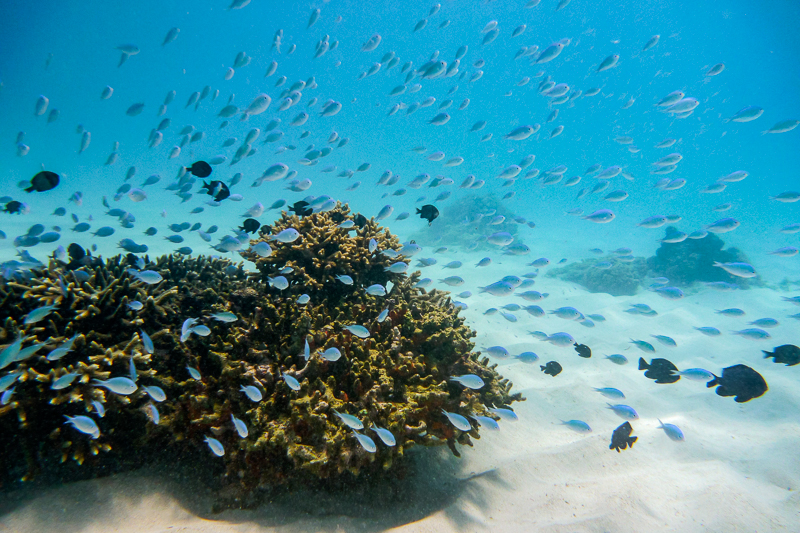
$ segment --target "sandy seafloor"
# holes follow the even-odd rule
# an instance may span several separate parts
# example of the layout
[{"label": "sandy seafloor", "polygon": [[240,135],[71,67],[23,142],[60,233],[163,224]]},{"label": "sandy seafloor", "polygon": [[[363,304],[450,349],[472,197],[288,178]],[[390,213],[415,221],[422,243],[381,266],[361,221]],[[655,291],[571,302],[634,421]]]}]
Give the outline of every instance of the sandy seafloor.
[{"label": "sandy seafloor", "polygon": [[[481,438],[457,460],[445,449],[417,450],[416,472],[396,487],[331,494],[310,492],[286,495],[251,510],[232,510],[212,515],[213,495],[192,473],[192,465],[154,465],[104,478],[45,487],[6,490],[0,505],[0,532],[31,533],[45,531],[120,532],[397,531],[429,532],[510,531],[597,532],[687,531],[800,531],[800,462],[797,452],[800,433],[800,367],[785,367],[763,359],[761,350],[796,341],[796,322],[787,316],[800,310],[780,299],[791,294],[766,288],[722,293],[703,288],[688,290],[685,298],[674,302],[647,291],[628,297],[593,294],[576,285],[540,275],[532,289],[551,295],[538,303],[546,310],[573,305],[585,314],[602,314],[607,319],[591,329],[551,315],[537,319],[522,311],[514,312],[520,320],[512,324],[499,315],[483,316],[483,310],[513,302],[529,304],[515,295],[499,299],[476,289],[509,274],[524,274],[534,256],[511,257],[485,251],[468,253],[451,251],[436,255],[439,264],[422,269],[423,276],[437,280],[449,275],[461,275],[467,282],[451,292],[473,291],[463,315],[477,332],[476,349],[501,344],[513,354],[534,350],[543,362],[557,359],[565,370],[555,378],[543,374],[537,364],[518,363],[514,358],[496,359],[500,370],[528,400],[513,406],[521,420],[501,423],[500,432],[481,431]],[[667,357],[680,368],[703,367],[717,374],[725,367],[743,362],[763,374],[771,390],[764,396],[741,405],[713,393],[705,384],[682,379],[671,385],[659,385],[644,377],[636,365],[639,357]],[[608,448],[612,430],[623,422],[592,387],[619,387],[641,418],[631,424],[638,439],[633,449],[618,453]],[[552,333],[564,330],[593,349],[592,359],[582,359],[570,348],[556,348],[527,334],[535,330]],[[729,333],[762,316],[780,320],[769,340],[753,341]],[[680,426],[686,442],[673,442],[658,427],[657,419]],[[646,303],[659,312],[657,317],[634,316],[624,312],[632,303]],[[577,434],[559,422],[570,419],[581,419],[592,425],[592,434]],[[629,338],[651,340],[658,353],[649,356],[630,344]],[[734,319],[713,313],[715,309],[740,306],[748,314]],[[630,363],[620,367],[602,357],[614,353],[625,354]],[[669,349],[649,336],[670,335],[679,346]],[[710,338],[692,329],[712,325],[724,333]],[[488,268],[473,267],[486,254],[496,259]],[[455,271],[441,266],[454,258],[465,264]],[[151,249],[151,257],[170,250]],[[420,256],[432,257],[430,246]]]}]

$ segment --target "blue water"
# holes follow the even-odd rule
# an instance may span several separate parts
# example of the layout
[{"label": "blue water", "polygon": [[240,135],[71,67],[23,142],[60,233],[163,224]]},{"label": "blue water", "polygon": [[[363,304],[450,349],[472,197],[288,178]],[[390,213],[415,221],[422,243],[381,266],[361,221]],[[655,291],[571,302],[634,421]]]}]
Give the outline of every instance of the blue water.
[{"label": "blue water", "polygon": [[[14,239],[36,223],[61,226],[62,240],[29,248],[31,255],[44,261],[56,245],[77,242],[107,257],[117,253],[117,240],[127,237],[151,246],[151,256],[188,245],[197,253],[215,253],[197,234],[174,246],[163,240],[167,223],[197,222],[222,228],[215,238],[241,224],[243,212],[258,202],[267,207],[280,198],[291,204],[308,196],[327,195],[370,217],[388,203],[395,211],[383,223],[404,240],[414,237],[423,245],[439,246],[437,224],[459,224],[446,214],[466,198],[515,192],[502,206],[537,226],[519,226],[516,239],[530,245],[533,255],[508,264],[508,272],[535,257],[576,260],[591,256],[589,248],[631,247],[635,256],[652,256],[664,231],[636,227],[648,215],[681,215],[677,228],[687,234],[724,217],[735,217],[742,226],[720,237],[743,251],[768,286],[799,277],[798,258],[768,255],[777,248],[798,245],[797,236],[778,233],[779,228],[800,221],[799,204],[776,202],[769,197],[800,188],[797,173],[800,131],[761,135],[779,120],[800,119],[800,65],[796,21],[800,19],[800,4],[791,0],[718,2],[573,0],[559,12],[552,0],[526,10],[524,2],[446,2],[419,33],[412,28],[429,13],[431,2],[278,2],[255,0],[241,9],[229,10],[225,0],[194,2],[31,2],[8,0],[0,4],[0,192],[30,206],[27,215],[0,214],[0,261],[15,258]],[[238,172],[245,176],[230,192],[244,195],[241,202],[224,201],[218,208],[204,204],[210,198],[197,190],[185,204],[163,187],[176,180],[180,167],[219,155],[228,157],[211,176],[227,181]],[[436,53],[449,64],[460,45],[469,46],[455,77],[408,81],[423,86],[418,93],[389,96],[390,90],[405,83],[404,62],[419,68]],[[570,85],[570,91],[601,87],[600,94],[551,107],[537,89],[544,76]],[[273,98],[269,110],[242,123],[236,115],[223,130],[217,114],[230,98],[242,109],[262,91]],[[270,165],[281,161],[314,184],[305,192],[290,192],[282,181],[250,186]],[[622,166],[634,181],[617,176],[607,191],[575,200],[578,190],[596,184],[584,171],[593,164]],[[687,179],[685,187],[674,191],[656,190],[650,164],[674,151],[684,157],[670,177]],[[684,120],[659,112],[654,104],[675,89],[699,100],[699,106]],[[554,61],[537,65],[514,57],[520,47],[538,45],[540,50],[565,37],[571,41]],[[161,182],[147,187],[148,200],[112,199],[130,167],[135,165],[134,188],[155,173]],[[543,185],[522,175],[535,167],[543,171],[562,164],[568,167],[565,177],[583,176],[578,186]],[[62,175],[61,185],[53,191],[27,194],[17,186],[45,167]],[[49,214],[60,205],[95,229],[111,224],[117,232],[107,239],[71,233],[72,221]],[[298,104],[279,112],[280,93],[293,82],[313,77],[319,88],[305,89]],[[454,185],[391,194],[421,173],[452,178]],[[437,204],[443,216],[429,227],[413,213],[445,189],[453,194]],[[255,154],[232,166],[229,161],[251,128],[261,128]],[[750,176],[719,194],[700,194],[700,190],[736,170],[746,170]],[[135,228],[125,229],[104,214],[102,199],[136,215]],[[495,176],[530,153],[537,159],[508,187]],[[177,159],[167,158],[186,124],[205,134],[202,141],[186,145]],[[617,217],[609,224],[593,224],[565,211],[611,209]],[[38,95],[45,95],[61,115],[52,125],[33,113]],[[762,117],[746,124],[723,121],[751,104],[765,108]],[[309,146],[335,148],[314,167],[298,164]],[[361,80],[357,79],[388,52],[395,52],[400,63]],[[538,122],[542,129],[522,142],[502,138],[515,127]],[[408,116],[405,109],[388,116],[393,104],[420,102],[431,95],[437,102]],[[172,120],[159,147],[148,148],[149,133],[165,117]],[[448,123],[439,127],[428,123],[444,100],[453,99]],[[265,125],[279,117],[283,139],[263,145]],[[229,80],[222,79],[239,51],[253,58]],[[185,108],[189,95],[207,86],[220,95]],[[313,60],[316,43],[327,34],[339,48]],[[501,32],[494,42],[481,46],[483,27],[495,19]],[[342,103],[342,110],[333,117],[319,117],[320,105],[330,98]],[[480,190],[463,190],[458,186],[468,174],[487,182]],[[614,52],[622,57],[617,67],[597,74],[599,63]],[[122,44],[134,44],[142,50],[118,67]],[[623,189],[631,196],[620,204],[601,200],[613,189]],[[88,149],[79,155],[79,123],[93,135]],[[391,187],[375,184],[386,169],[402,177]],[[376,32],[383,40],[376,50],[364,53],[360,47]],[[163,117],[155,116],[168,91],[178,94]],[[632,136],[637,153],[613,141],[616,136]],[[16,139],[21,130],[30,153],[18,157]],[[124,112],[137,101],[145,104],[143,113],[132,118]],[[654,33],[662,36],[655,48],[643,53],[642,46]],[[363,163],[371,167],[349,178],[336,176]],[[288,124],[302,110],[311,116],[302,127]],[[333,132],[350,141],[340,149],[327,141]],[[175,42],[160,44],[171,27],[181,28]],[[485,61],[482,78],[470,83],[478,59]],[[725,63],[724,72],[710,78],[704,74],[716,63]],[[658,149],[654,145],[669,136],[678,140],[672,148]],[[284,30],[280,54],[271,45],[278,29]],[[320,7],[320,20],[307,29],[310,10]],[[118,141],[119,157],[113,165],[103,164]],[[429,161],[425,156],[437,150],[446,154],[442,162]],[[67,201],[75,191],[83,192],[82,206]],[[151,225],[160,229],[156,237],[145,237],[142,232]],[[279,212],[267,211],[258,220],[268,224]],[[453,156],[465,159],[460,166],[443,167]],[[727,304],[714,293],[700,302]],[[99,98],[106,85],[115,89],[109,100]],[[483,131],[469,132],[480,119],[489,123]],[[718,214],[712,207],[731,202],[731,210]],[[277,73],[264,77],[271,61],[278,61]],[[475,259],[457,247],[452,258]],[[550,131],[561,124],[564,133],[549,140]],[[526,23],[524,34],[511,38],[511,31]],[[544,121],[556,107],[560,113],[551,124]],[[231,148],[220,147],[231,136],[239,139]],[[411,212],[407,220],[393,221],[400,212]],[[473,326],[480,330],[480,315],[475,311]],[[194,207],[205,207],[201,215],[188,214]],[[335,164],[335,172],[319,171]]]}]

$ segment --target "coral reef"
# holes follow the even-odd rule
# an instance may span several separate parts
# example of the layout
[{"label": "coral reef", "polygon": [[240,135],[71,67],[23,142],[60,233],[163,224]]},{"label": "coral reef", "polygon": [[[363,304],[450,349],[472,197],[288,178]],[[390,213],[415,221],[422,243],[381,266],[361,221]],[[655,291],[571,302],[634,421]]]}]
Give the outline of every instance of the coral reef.
[{"label": "coral reef", "polygon": [[601,292],[616,296],[634,295],[640,287],[647,274],[647,266],[644,258],[636,258],[629,262],[622,262],[610,257],[603,259],[587,259],[548,271],[547,276],[556,278],[580,284],[591,292]]},{"label": "coral reef", "polygon": [[[328,478],[393,470],[412,446],[447,446],[458,456],[457,444],[468,445],[480,435],[475,421],[467,432],[457,429],[441,411],[494,417],[488,407],[505,407],[522,399],[479,353],[473,353],[475,332],[466,326],[446,293],[413,288],[420,274],[395,273],[385,268],[409,260],[397,254],[399,240],[372,220],[345,230],[338,225],[354,218],[345,205],[300,218],[286,213],[270,228],[273,235],[292,227],[300,233],[298,240],[284,243],[262,234],[260,241],[269,240],[273,252],[265,258],[248,249],[242,255],[256,264],[252,273],[225,258],[166,256],[155,259],[119,256],[70,270],[55,260],[22,276],[0,282],[0,387],[2,391],[0,451],[21,453],[27,462],[25,480],[53,458],[101,464],[117,451],[169,447],[203,449],[211,460],[223,461],[232,504],[241,504],[254,489],[304,478]],[[378,447],[369,453],[336,412],[357,417]],[[135,381],[133,392],[114,391],[95,380],[125,378]],[[86,417],[98,426],[98,436],[65,422],[67,416]],[[474,391],[448,378],[467,374],[479,375],[485,385]],[[391,431],[397,445],[384,445],[371,425]],[[377,284],[387,286],[387,296],[371,296],[364,288]],[[218,459],[205,444],[214,438],[223,447]],[[342,357],[332,362],[319,352],[336,347]],[[346,327],[356,324],[368,329],[368,337],[354,335]],[[283,274],[290,283],[282,290],[269,280]],[[234,417],[246,425],[246,438],[234,423]],[[260,402],[241,391],[252,386]],[[352,277],[352,286],[338,280],[339,274]],[[297,301],[308,294],[307,304]]]},{"label": "coral reef", "polygon": [[[748,279],[732,276],[721,268],[713,266],[715,262],[748,262],[747,257],[736,248],[723,249],[725,245],[724,241],[712,232],[701,239],[689,239],[676,243],[662,243],[655,255],[647,259],[647,265],[650,271],[656,276],[663,276],[669,279],[671,285],[683,287],[689,286],[696,282],[721,282],[737,284],[742,289],[761,282],[758,277]],[[680,233],[675,227],[667,226],[664,239],[668,239]]]}]

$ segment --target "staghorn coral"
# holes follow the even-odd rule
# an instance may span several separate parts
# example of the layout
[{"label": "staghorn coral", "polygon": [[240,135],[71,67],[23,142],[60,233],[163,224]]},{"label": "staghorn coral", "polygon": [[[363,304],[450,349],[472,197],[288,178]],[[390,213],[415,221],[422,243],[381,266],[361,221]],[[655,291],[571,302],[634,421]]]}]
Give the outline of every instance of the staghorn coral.
[{"label": "staghorn coral", "polygon": [[[6,353],[20,337],[22,350],[41,342],[45,344],[27,359],[8,362],[0,377],[17,374],[9,404],[0,407],[0,451],[22,445],[29,477],[50,457],[101,464],[113,450],[143,450],[155,446],[206,448],[203,439],[209,435],[222,442],[231,503],[239,503],[256,488],[308,477],[335,478],[347,473],[392,471],[411,447],[446,445],[458,456],[456,444],[469,445],[480,435],[476,424],[466,433],[453,427],[441,411],[488,415],[487,407],[507,406],[522,399],[485,359],[472,352],[474,332],[466,326],[446,293],[413,288],[420,274],[390,273],[385,267],[408,259],[395,255],[401,244],[373,220],[348,231],[337,226],[352,217],[346,206],[299,218],[285,213],[273,226],[273,234],[292,226],[302,237],[293,243],[270,241],[274,252],[265,259],[248,250],[241,255],[255,263],[255,273],[222,258],[166,256],[145,264],[164,278],[158,284],[146,285],[131,275],[129,260],[120,256],[68,272],[56,261],[25,279],[0,284],[0,311],[6,318],[0,329],[0,350]],[[93,380],[129,376],[131,360],[136,368],[138,389],[127,397],[93,385]],[[377,453],[366,452],[333,410],[358,417],[377,444]],[[64,424],[64,415],[90,415],[102,431],[96,440]],[[486,384],[479,390],[467,389],[447,378],[465,374],[478,374]],[[182,338],[182,324],[192,317],[212,330],[206,337],[192,332]],[[24,315],[45,305],[57,306],[42,322],[25,325]],[[282,291],[269,286],[268,279],[287,266],[290,286]],[[369,428],[373,424],[390,430],[398,444],[386,447]],[[382,297],[368,296],[364,287],[392,282],[390,293]],[[73,384],[61,390],[50,389],[55,380],[68,373],[78,374]],[[159,386],[167,395],[165,402],[155,404],[143,386]],[[342,358],[332,363],[316,354],[332,346],[341,350]],[[253,385],[264,395],[260,402],[252,402],[239,388]],[[72,350],[52,362],[47,356],[71,338]],[[354,323],[368,328],[370,336],[362,340],[344,328]],[[250,435],[242,439],[235,430],[231,414],[246,423]],[[212,319],[211,313],[232,312],[237,320],[228,323]],[[296,377],[301,389],[292,391],[282,376]],[[345,285],[335,278],[343,273],[353,277],[354,285]],[[153,340],[153,354],[145,348],[144,333]],[[152,404],[160,414],[159,424],[152,423]],[[202,378],[193,380],[187,367],[199,370]],[[138,312],[127,305],[134,300],[144,303]],[[306,305],[296,303],[302,293],[311,296]],[[104,405],[106,417],[97,417],[97,403]],[[307,341],[312,356],[307,360],[302,356]],[[369,251],[373,238],[378,249]]]}]

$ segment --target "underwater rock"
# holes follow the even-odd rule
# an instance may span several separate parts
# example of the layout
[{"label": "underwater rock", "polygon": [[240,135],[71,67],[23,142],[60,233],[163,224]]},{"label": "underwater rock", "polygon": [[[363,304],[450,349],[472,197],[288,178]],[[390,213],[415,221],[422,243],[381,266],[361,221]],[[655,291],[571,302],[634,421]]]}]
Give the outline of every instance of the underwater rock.
[{"label": "underwater rock", "polygon": [[[722,282],[736,284],[740,288],[747,288],[754,285],[758,286],[762,284],[760,277],[748,278],[735,277],[722,269],[714,266],[714,263],[742,262],[749,263],[747,257],[736,248],[723,249],[725,245],[724,241],[714,233],[708,233],[703,239],[687,239],[677,243],[669,243],[663,242],[656,252],[655,256],[648,258],[647,266],[654,276],[662,276],[668,278],[671,285],[685,287],[697,282]],[[665,240],[680,233],[674,226],[667,226],[665,234]]]},{"label": "underwater rock", "polygon": [[[145,460],[156,448],[205,453],[223,466],[230,503],[241,504],[256,488],[315,478],[330,479],[367,472],[374,475],[396,470],[412,446],[447,446],[457,456],[456,444],[469,445],[480,435],[477,424],[462,432],[449,423],[442,411],[496,418],[491,409],[503,409],[523,399],[486,359],[473,352],[475,332],[466,326],[446,292],[415,289],[420,274],[390,273],[384,267],[409,258],[385,256],[381,251],[402,247],[396,237],[371,218],[360,228],[340,229],[341,220],[355,218],[340,204],[331,211],[300,217],[285,212],[271,229],[273,235],[293,227],[301,237],[291,242],[270,241],[273,251],[267,258],[249,250],[241,254],[256,265],[256,273],[225,259],[173,255],[151,260],[145,256],[138,268],[158,273],[163,280],[150,285],[139,280],[127,257],[118,256],[70,270],[54,260],[23,278],[0,280],[0,359],[8,361],[0,374],[0,385],[17,387],[10,402],[0,408],[0,451],[21,466],[4,473],[27,479],[55,460],[88,462],[100,472],[125,459]],[[368,435],[374,426],[389,431],[397,444],[389,447],[381,436],[374,454],[366,450],[336,412],[359,419]],[[90,416],[100,428],[96,439],[64,424],[65,416]],[[118,377],[139,385],[130,394],[119,394],[94,384]],[[292,267],[285,290],[272,289],[267,280],[286,267]],[[486,384],[478,390],[460,386],[452,376],[476,375]],[[24,324],[29,312],[51,304],[55,308],[39,322]],[[345,328],[353,323],[365,326],[370,337],[360,339]],[[371,296],[363,289],[377,283],[387,288],[387,296]],[[255,387],[263,397],[256,403],[241,392],[242,387]],[[163,394],[155,415],[150,393],[156,386]],[[212,455],[206,443],[213,438],[221,444],[222,456]],[[76,374],[64,388],[52,389],[51,385],[67,374]],[[333,347],[342,354],[335,361],[321,355]],[[343,285],[335,276],[351,275],[354,286]],[[309,296],[305,306],[295,303],[302,294]],[[369,252],[372,238],[379,244]]]},{"label": "underwater rock", "polygon": [[614,261],[614,258],[590,258],[558,268],[551,268],[546,275],[581,285],[589,291],[595,293],[600,292],[609,294],[613,296],[628,296],[636,294],[647,274],[647,266],[644,258],[636,258],[631,262]]}]

